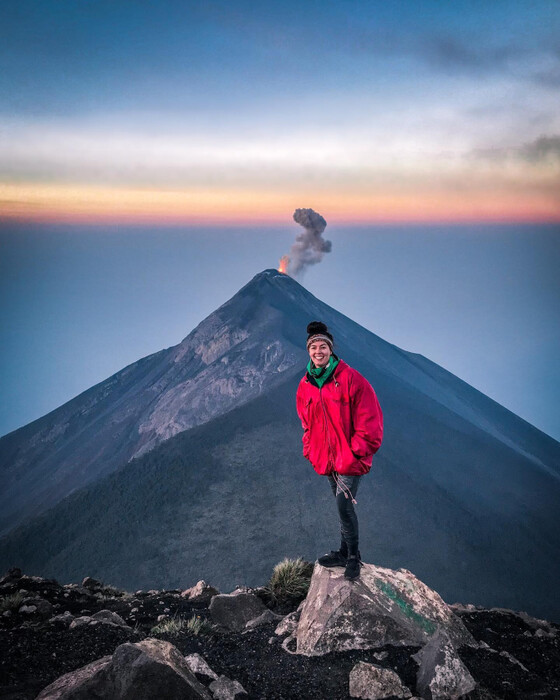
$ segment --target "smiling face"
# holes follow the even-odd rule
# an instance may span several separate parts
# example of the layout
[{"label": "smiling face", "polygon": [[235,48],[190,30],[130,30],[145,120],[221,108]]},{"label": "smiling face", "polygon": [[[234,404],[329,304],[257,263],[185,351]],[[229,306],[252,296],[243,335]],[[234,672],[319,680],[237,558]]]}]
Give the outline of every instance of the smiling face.
[{"label": "smiling face", "polygon": [[328,363],[331,356],[332,352],[328,343],[322,340],[315,341],[309,346],[308,350],[310,358],[315,367],[325,367]]}]

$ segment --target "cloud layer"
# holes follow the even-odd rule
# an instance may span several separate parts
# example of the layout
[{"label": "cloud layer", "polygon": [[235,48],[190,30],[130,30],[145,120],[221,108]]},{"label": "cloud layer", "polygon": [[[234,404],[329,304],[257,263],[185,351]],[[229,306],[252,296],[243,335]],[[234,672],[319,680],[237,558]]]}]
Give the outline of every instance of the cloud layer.
[{"label": "cloud layer", "polygon": [[103,1],[93,6],[26,0],[0,10],[0,89],[4,97],[0,110],[1,214],[5,217],[47,217],[139,218],[165,216],[156,200],[183,202],[172,207],[168,220],[195,220],[216,215],[238,221],[263,217],[259,202],[270,202],[269,220],[287,219],[303,196],[332,220],[405,220],[485,218],[559,219],[560,211],[553,193],[560,183],[558,167],[560,54],[557,5],[551,0],[516,6],[499,2],[474,7],[471,3],[362,3],[350,13],[345,3],[330,3],[319,15],[306,5],[264,1],[257,9],[242,0],[234,5],[220,1],[199,6],[166,0],[158,5],[117,6]]}]

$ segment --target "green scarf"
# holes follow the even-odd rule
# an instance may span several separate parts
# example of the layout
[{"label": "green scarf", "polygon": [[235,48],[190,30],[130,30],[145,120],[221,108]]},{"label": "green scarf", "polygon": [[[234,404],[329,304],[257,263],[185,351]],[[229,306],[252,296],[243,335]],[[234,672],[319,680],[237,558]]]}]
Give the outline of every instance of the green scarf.
[{"label": "green scarf", "polygon": [[329,363],[324,367],[316,368],[310,359],[306,368],[309,373],[315,379],[320,389],[333,373],[340,360],[333,355],[330,356]]}]

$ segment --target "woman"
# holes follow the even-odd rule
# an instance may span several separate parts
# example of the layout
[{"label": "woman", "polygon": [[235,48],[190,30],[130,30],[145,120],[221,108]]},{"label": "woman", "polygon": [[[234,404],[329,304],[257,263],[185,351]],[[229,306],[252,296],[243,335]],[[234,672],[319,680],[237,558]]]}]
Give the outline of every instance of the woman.
[{"label": "woman", "polygon": [[307,326],[307,349],[310,357],[305,375],[298,386],[296,401],[298,414],[303,426],[303,454],[311,463],[318,474],[327,476],[337,504],[341,531],[340,549],[320,557],[318,561],[324,566],[345,566],[345,578],[354,579],[359,576],[361,563],[358,545],[358,523],[354,506],[360,478],[371,469],[373,455],[381,446],[383,431],[382,411],[373,388],[362,375],[336,356],[333,351],[333,337],[324,323],[315,321]]}]

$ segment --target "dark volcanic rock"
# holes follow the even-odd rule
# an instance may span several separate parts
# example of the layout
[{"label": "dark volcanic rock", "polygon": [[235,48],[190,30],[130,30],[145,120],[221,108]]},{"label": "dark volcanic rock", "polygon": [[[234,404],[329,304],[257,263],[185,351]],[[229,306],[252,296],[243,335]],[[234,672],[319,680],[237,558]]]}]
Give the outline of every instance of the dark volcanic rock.
[{"label": "dark volcanic rock", "polygon": [[128,627],[127,623],[116,613],[109,610],[102,610],[92,615],[92,619],[103,622],[113,624],[124,627]]},{"label": "dark volcanic rock", "polygon": [[232,680],[222,675],[218,679],[211,682],[209,688],[216,700],[240,700],[247,697],[247,694],[242,685],[238,681]]},{"label": "dark volcanic rock", "polygon": [[256,617],[248,621],[245,626],[247,630],[266,625],[270,623],[278,624],[281,619],[282,621],[282,616],[272,612],[271,610],[266,610]]},{"label": "dark volcanic rock", "polygon": [[185,656],[185,660],[195,675],[209,681],[218,679],[218,675],[213,671],[203,657],[198,652]]},{"label": "dark volcanic rock", "polygon": [[[462,647],[458,650],[461,658],[478,684],[501,698],[554,698],[560,696],[560,625],[532,618],[525,613],[502,609],[484,609],[473,606],[462,606],[463,612],[458,612],[462,620],[477,641],[483,645],[478,648]],[[544,627],[549,631],[546,635],[538,634]]]},{"label": "dark volcanic rock", "polygon": [[181,596],[187,598],[192,603],[209,604],[212,598],[220,593],[220,591],[206,583],[204,580],[199,580],[195,586],[185,590],[181,594]]},{"label": "dark volcanic rock", "polygon": [[78,670],[65,675],[43,690],[36,700],[90,700],[95,697],[101,700],[154,700],[154,698],[166,698],[166,700],[211,700],[211,695],[197,680],[185,660],[174,646],[164,641],[153,639],[147,639],[135,644],[123,644],[116,649],[112,657],[106,657]]},{"label": "dark volcanic rock", "polygon": [[37,700],[90,700],[94,698],[102,699],[111,697],[106,693],[107,680],[107,671],[111,663],[111,656],[106,656],[61,677],[46,688],[37,696]]},{"label": "dark volcanic rock", "polygon": [[9,630],[5,630],[0,633],[0,698],[17,691],[21,697],[31,700],[40,690],[63,674],[75,670],[104,656],[112,654],[116,647],[125,642],[139,640],[133,630],[111,625],[99,624],[95,626],[87,625],[70,630],[65,624],[54,624],[50,622],[40,625],[28,625]]},{"label": "dark volcanic rock", "polygon": [[264,605],[260,599],[252,593],[240,592],[235,592],[231,594],[221,594],[213,597],[210,604],[209,609],[212,619],[216,623],[230,630],[239,631],[243,629],[247,623],[262,614],[266,609]]},{"label": "dark volcanic rock", "polygon": [[25,615],[30,618],[34,618],[37,617],[41,619],[47,619],[53,615],[54,608],[52,604],[40,597],[33,597],[24,599],[18,611],[19,615]]},{"label": "dark volcanic rock", "polygon": [[412,657],[418,663],[419,667],[417,678],[417,689],[419,694],[431,700],[452,700],[468,694],[475,688],[476,684],[468,670],[459,657],[449,638],[443,630],[439,629],[419,652]]},{"label": "dark volcanic rock", "polygon": [[[171,618],[188,619],[195,613],[198,617],[208,618],[208,610],[199,604],[193,606],[176,591],[156,591],[138,596],[116,592],[113,599],[107,595],[91,597],[91,616],[105,610],[115,611],[136,630],[98,620],[69,630],[69,621],[81,608],[80,603],[63,595],[82,587],[58,586],[46,591],[45,598],[54,606],[60,601],[68,602],[70,610],[60,607],[58,615],[46,621],[30,621],[15,612],[11,620],[0,619],[0,697],[12,700],[33,700],[41,690],[61,676],[105,656],[111,656],[122,643],[132,643],[149,634],[162,610],[169,608]],[[212,634],[193,634],[186,628],[176,634],[158,633],[158,638],[171,643],[184,655],[200,654],[216,674],[240,682],[251,700],[322,700],[326,698],[348,700],[349,678],[352,669],[361,661],[395,672],[410,691],[417,694],[416,679],[418,667],[412,656],[419,651],[419,646],[396,646],[388,644],[372,649],[342,651],[311,657],[286,653],[274,633],[276,622],[269,622],[251,630],[233,631],[214,629]],[[559,625],[508,610],[454,605],[453,609],[480,646],[460,645],[456,652],[478,685],[467,700],[541,700],[558,697],[560,693],[560,668]],[[197,677],[206,685],[211,681],[205,673]]]},{"label": "dark volcanic rock", "polygon": [[349,679],[349,693],[352,698],[361,698],[365,700],[379,700],[383,698],[395,698],[404,699],[409,698],[413,695],[408,688],[404,686],[398,675],[392,670],[383,668],[376,665],[363,662],[359,662],[351,671]]}]

